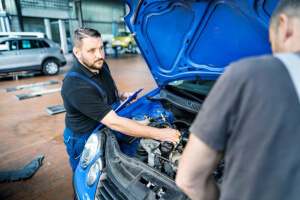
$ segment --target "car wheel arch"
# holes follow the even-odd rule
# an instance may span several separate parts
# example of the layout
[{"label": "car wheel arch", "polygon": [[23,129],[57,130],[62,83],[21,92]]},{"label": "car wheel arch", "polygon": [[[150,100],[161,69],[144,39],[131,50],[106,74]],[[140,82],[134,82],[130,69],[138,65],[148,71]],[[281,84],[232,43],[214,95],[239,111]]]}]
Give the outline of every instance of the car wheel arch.
[{"label": "car wheel arch", "polygon": [[[41,70],[44,74],[49,75],[54,75],[58,73],[59,71],[60,66],[61,68],[61,64],[60,60],[55,57],[48,57],[44,59],[41,65]],[[51,60],[55,62],[56,62],[56,63],[58,66],[57,72],[53,74],[50,74],[45,71],[44,66],[47,61],[51,61]]]}]

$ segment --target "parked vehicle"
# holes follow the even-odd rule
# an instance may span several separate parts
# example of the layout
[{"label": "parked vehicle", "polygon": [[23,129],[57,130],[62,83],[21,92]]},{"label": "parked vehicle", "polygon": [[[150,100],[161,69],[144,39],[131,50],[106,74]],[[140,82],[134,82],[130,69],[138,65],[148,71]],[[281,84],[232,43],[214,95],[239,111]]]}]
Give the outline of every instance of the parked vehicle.
[{"label": "parked vehicle", "polygon": [[0,38],[7,37],[33,37],[42,38],[46,38],[46,35],[44,33],[38,32],[0,32]]},{"label": "parked vehicle", "polygon": [[[158,88],[143,96],[120,111],[118,115],[158,128],[169,127],[177,129],[181,132],[180,142],[175,145],[169,142],[162,142],[144,138],[134,138],[105,127],[94,133],[88,139],[83,151],[80,162],[75,172],[73,184],[77,199],[99,199],[124,199],[133,200],[150,199],[173,200],[188,199],[186,195],[176,187],[174,180],[181,154],[189,138],[189,128],[215,81],[231,62],[246,57],[272,53],[268,39],[268,25],[270,17],[279,0],[264,0],[260,1],[250,0],[241,0],[225,1],[221,0],[209,1],[188,0],[182,1],[162,1],[158,0],[146,1],[125,0],[132,11],[125,17],[125,21],[131,33],[136,33],[136,41],[156,81]],[[225,165],[222,161],[212,173],[218,183],[222,184],[222,172]]]},{"label": "parked vehicle", "polygon": [[50,39],[33,37],[5,37],[0,39],[0,73],[5,73],[21,71],[31,71],[38,70],[42,72],[47,75],[54,75],[59,72],[59,68],[66,65],[66,60],[64,56],[63,52],[59,46]]},{"label": "parked vehicle", "polygon": [[136,46],[136,43],[134,39],[130,33],[128,32],[119,32],[112,40],[111,44],[113,48],[119,48],[117,47],[125,48],[129,48],[127,49],[132,50],[133,46]]}]

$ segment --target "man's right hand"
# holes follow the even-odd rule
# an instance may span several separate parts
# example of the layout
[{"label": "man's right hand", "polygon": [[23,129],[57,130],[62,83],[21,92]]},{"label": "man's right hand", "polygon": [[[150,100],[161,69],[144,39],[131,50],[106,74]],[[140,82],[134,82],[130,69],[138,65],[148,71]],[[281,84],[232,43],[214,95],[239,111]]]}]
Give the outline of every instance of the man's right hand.
[{"label": "man's right hand", "polygon": [[162,141],[170,141],[175,143],[179,142],[180,131],[170,128],[166,128],[160,129],[144,125],[142,125],[130,119],[125,118],[123,117],[119,117],[112,109],[100,122],[112,129],[125,134],[136,137],[142,137],[149,138]]},{"label": "man's right hand", "polygon": [[164,128],[166,129],[159,129],[162,131],[160,136],[162,137],[158,140],[165,141],[170,141],[174,143],[180,142],[179,141],[180,132],[177,130],[169,128]]}]

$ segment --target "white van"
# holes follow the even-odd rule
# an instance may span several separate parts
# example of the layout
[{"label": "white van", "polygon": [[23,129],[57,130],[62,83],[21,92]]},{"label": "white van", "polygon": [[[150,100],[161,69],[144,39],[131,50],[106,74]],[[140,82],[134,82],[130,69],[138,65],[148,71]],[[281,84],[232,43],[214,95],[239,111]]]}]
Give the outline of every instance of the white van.
[{"label": "white van", "polygon": [[47,38],[45,34],[40,32],[0,32],[0,38],[5,37],[30,37],[43,38]]}]

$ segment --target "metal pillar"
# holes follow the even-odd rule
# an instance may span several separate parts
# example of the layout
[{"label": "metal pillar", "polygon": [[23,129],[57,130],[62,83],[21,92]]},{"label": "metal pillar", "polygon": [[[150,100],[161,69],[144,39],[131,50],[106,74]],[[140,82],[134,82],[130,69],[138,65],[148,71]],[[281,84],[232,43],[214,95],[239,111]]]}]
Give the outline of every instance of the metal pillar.
[{"label": "metal pillar", "polygon": [[[130,10],[130,8],[126,3],[125,5],[125,15],[129,14]],[[130,32],[129,28],[126,26],[126,23],[125,25],[127,33],[128,32]],[[124,21],[124,23],[125,23],[125,22]]]},{"label": "metal pillar", "polygon": [[52,39],[51,29],[50,20],[48,19],[44,19],[44,23],[47,37],[50,39]]},{"label": "metal pillar", "polygon": [[120,10],[120,9],[124,11],[125,13],[125,9],[124,6],[115,6],[117,7],[112,7],[112,13],[111,11],[112,15],[112,32],[113,36],[116,36],[117,32],[118,32],[117,27],[117,20],[115,18],[115,10]]},{"label": "metal pillar", "polygon": [[79,27],[82,27],[83,26],[83,22],[82,9],[81,0],[77,0],[76,2],[75,0],[75,6],[76,14],[78,19],[79,25]]},{"label": "metal pillar", "polygon": [[0,19],[1,29],[3,32],[7,32],[5,23],[7,22],[5,22],[6,14],[3,9],[2,0],[0,0]]},{"label": "metal pillar", "polygon": [[6,28],[7,32],[11,32],[10,25],[8,17],[5,17],[4,22],[6,24]]},{"label": "metal pillar", "polygon": [[68,47],[67,43],[66,34],[65,24],[64,20],[60,20],[62,19],[58,20],[59,27],[60,37],[61,43],[61,47],[65,55],[66,54],[68,53]]},{"label": "metal pillar", "polygon": [[22,31],[24,31],[24,26],[22,12],[20,1],[21,0],[15,0],[15,6],[16,4],[18,18],[21,30]]},{"label": "metal pillar", "polygon": [[4,19],[5,18],[0,16],[0,20],[1,28],[2,32],[6,32],[6,28],[4,20]]}]

